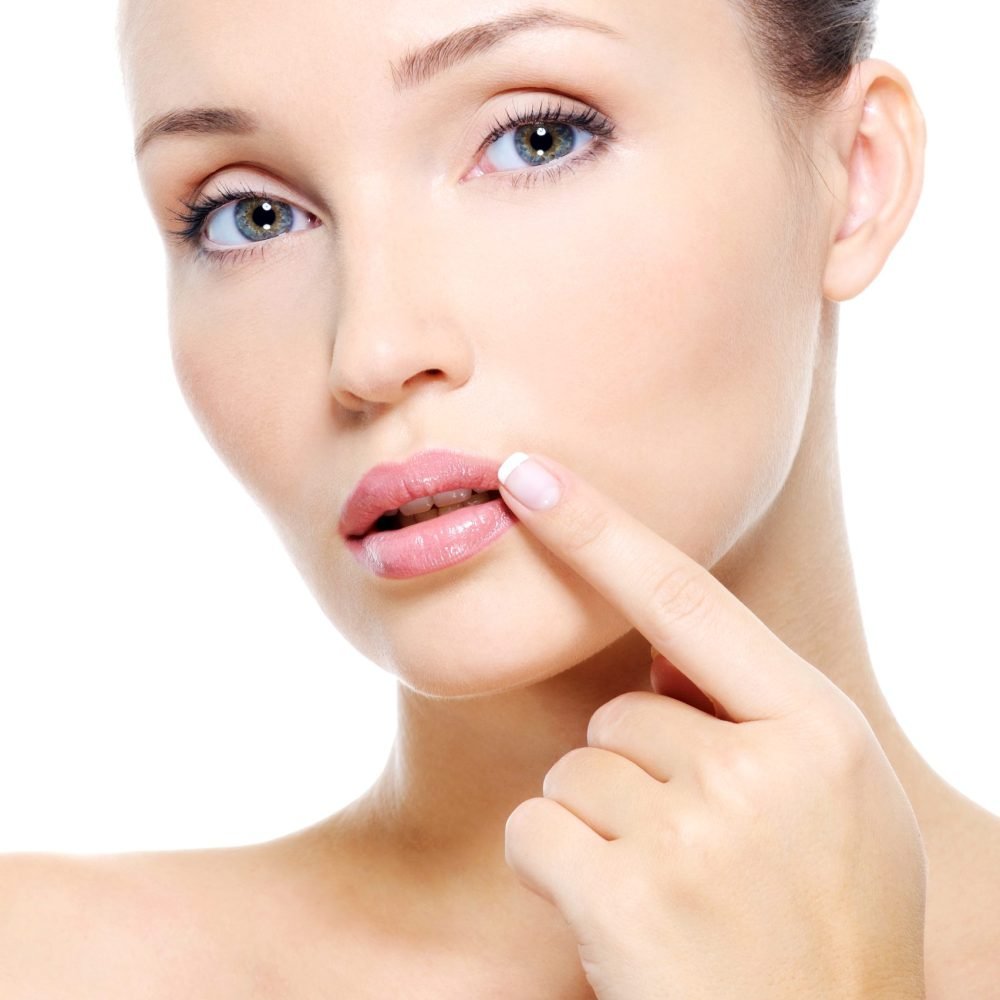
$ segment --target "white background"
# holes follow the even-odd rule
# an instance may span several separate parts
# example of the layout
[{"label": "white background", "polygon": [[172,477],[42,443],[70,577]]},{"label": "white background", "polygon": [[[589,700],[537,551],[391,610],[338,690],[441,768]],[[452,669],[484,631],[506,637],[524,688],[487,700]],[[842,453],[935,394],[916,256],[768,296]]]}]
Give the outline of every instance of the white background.
[{"label": "white background", "polygon": [[[0,394],[4,483],[0,513],[0,851],[102,852],[230,845],[280,836],[331,813],[364,791],[382,768],[395,727],[395,680],[351,649],[322,615],[267,521],[201,436],[174,382],[168,354],[163,250],[134,172],[131,132],[114,47],[114,5],[65,3],[54,17],[51,4],[17,4],[6,20],[8,44],[0,67],[6,108],[1,171],[5,208]],[[1000,553],[997,432],[1000,422],[995,277],[998,263],[996,16],[981,0],[955,0],[944,15],[930,2],[883,0],[876,54],[907,72],[929,121],[925,191],[910,228],[875,284],[843,307],[838,398],[847,515],[869,639],[880,680],[904,728],[932,766],[966,795],[1000,813],[997,617]]]}]

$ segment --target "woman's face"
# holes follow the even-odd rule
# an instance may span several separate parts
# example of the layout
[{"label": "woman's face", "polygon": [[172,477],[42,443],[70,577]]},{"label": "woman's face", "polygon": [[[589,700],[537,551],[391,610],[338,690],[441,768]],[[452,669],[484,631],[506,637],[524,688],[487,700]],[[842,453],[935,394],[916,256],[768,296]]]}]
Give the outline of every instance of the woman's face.
[{"label": "woman's face", "polygon": [[[397,90],[390,64],[440,35],[520,10],[521,4],[451,0],[286,0],[279,9],[264,0],[131,0],[124,42],[136,128],[166,110],[208,106],[245,107],[261,121],[255,133],[172,134],[155,138],[139,156],[142,183],[162,230],[177,231],[184,202],[247,186],[278,201],[281,212],[235,220],[233,200],[203,235],[207,250],[235,250],[228,259],[199,257],[194,246],[167,241],[171,344],[180,387],[212,444],[272,519],[327,616],[360,651],[417,690],[440,695],[487,693],[544,679],[601,650],[631,627],[599,594],[517,525],[472,559],[411,579],[384,579],[358,565],[337,530],[341,507],[361,476],[374,465],[438,446],[501,460],[515,449],[550,454],[585,477],[707,567],[723,556],[778,495],[796,452],[809,403],[818,336],[828,208],[795,168],[769,117],[764,94],[731,0],[557,0],[552,9],[604,23],[615,33],[549,24],[518,32],[431,77]],[[554,108],[595,115],[586,126],[554,126],[553,159],[531,166],[523,127],[481,146],[494,127],[520,115],[542,118]],[[288,231],[267,239],[260,224],[266,217]],[[596,132],[603,122],[614,126],[606,142]]]}]

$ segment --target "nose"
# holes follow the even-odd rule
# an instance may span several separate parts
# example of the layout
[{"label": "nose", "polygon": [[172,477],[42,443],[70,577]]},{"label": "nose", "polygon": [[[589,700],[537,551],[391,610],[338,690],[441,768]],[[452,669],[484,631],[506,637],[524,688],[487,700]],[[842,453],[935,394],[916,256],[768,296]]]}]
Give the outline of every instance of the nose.
[{"label": "nose", "polygon": [[432,225],[401,227],[399,213],[387,213],[377,220],[369,217],[363,231],[375,238],[350,239],[342,229],[338,304],[328,384],[334,399],[348,412],[370,413],[433,387],[440,391],[461,386],[468,380],[473,366],[472,350],[449,296],[448,255],[457,252],[453,234],[436,237]]}]

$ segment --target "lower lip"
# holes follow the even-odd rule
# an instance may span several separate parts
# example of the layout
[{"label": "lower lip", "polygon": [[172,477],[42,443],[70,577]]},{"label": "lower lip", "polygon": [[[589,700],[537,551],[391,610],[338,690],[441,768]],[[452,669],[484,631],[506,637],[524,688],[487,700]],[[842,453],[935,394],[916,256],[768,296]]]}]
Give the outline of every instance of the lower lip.
[{"label": "lower lip", "polygon": [[470,505],[400,529],[372,532],[361,538],[347,538],[347,546],[360,564],[379,577],[397,579],[416,577],[461,563],[488,547],[510,528],[517,520],[500,497],[485,503]]}]

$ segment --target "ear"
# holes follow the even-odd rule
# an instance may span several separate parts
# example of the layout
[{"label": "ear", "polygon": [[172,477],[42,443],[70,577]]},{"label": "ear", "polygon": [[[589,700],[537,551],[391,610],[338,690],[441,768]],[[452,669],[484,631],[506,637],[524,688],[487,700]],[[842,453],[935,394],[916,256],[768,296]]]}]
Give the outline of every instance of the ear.
[{"label": "ear", "polygon": [[844,91],[845,99],[832,123],[832,146],[839,168],[830,223],[830,245],[823,281],[824,297],[841,302],[857,295],[878,275],[913,215],[922,188],[926,131],[924,118],[906,76],[884,60],[868,59],[857,64]]}]

